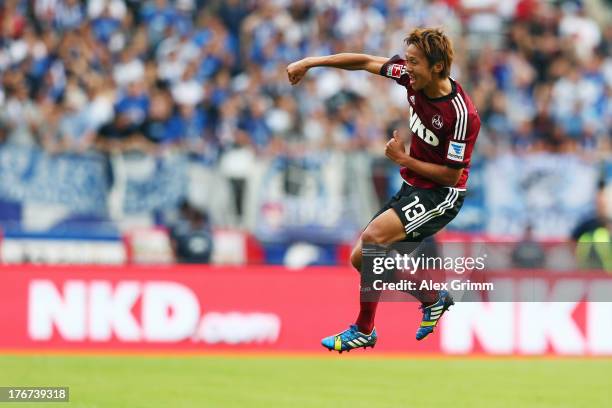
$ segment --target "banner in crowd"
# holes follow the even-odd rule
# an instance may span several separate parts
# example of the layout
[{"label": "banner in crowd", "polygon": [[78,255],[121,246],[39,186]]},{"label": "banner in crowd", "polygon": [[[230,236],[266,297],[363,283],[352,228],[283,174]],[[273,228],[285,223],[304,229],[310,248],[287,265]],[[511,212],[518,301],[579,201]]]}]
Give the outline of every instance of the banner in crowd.
[{"label": "banner in crowd", "polygon": [[342,154],[335,152],[322,152],[316,156],[298,158],[276,157],[261,175],[253,205],[256,213],[254,233],[262,242],[281,243],[305,241],[320,244],[336,243],[353,240],[361,227],[377,209],[371,178],[371,161],[366,155],[354,154]]},{"label": "banner in crowd", "polygon": [[[0,278],[0,331],[0,350],[61,351],[166,351],[170,352],[257,351],[325,352],[320,345],[320,338],[337,332],[352,322],[358,310],[358,276],[347,268],[310,268],[299,270],[270,267],[58,267],[4,266]],[[601,286],[612,285],[612,276],[604,275],[596,279],[587,275],[565,274],[547,281],[553,301],[556,287],[570,279],[582,293],[574,301],[471,303],[458,302],[445,316],[437,332],[424,342],[414,341],[414,333],[421,316],[416,302],[389,302],[379,306],[377,328],[380,337],[375,352],[445,353],[456,354],[478,353],[530,355],[550,354],[569,355],[612,355],[612,302],[584,302]],[[519,286],[524,278],[517,274],[509,283]]]},{"label": "banner in crowd", "polygon": [[595,191],[599,175],[596,167],[574,155],[562,156],[542,153],[524,156],[504,155],[487,162],[484,174],[485,208],[487,212],[487,233],[499,236],[521,236],[525,233],[526,227],[530,226],[536,236],[543,238],[557,238],[570,236],[573,228],[586,217],[594,213],[595,203]]},{"label": "banner in crowd", "polygon": [[[175,208],[185,196],[187,188],[187,164],[188,160],[186,156],[177,154],[154,158],[146,156],[124,159],[122,168],[125,172],[125,195],[123,203],[123,211],[127,214],[149,212],[161,209]],[[114,169],[119,173],[118,166],[114,165]]]},{"label": "banner in crowd", "polygon": [[[7,222],[14,228],[27,230],[29,226],[37,225],[37,231],[54,228],[58,224],[70,222],[76,217],[83,224],[75,230],[85,236],[91,228],[97,228],[95,222],[84,223],[79,217],[85,215],[99,219],[98,223],[111,223],[108,214],[111,185],[117,190],[115,196],[121,200],[120,207],[124,214],[140,214],[176,207],[186,194],[188,180],[187,173],[187,158],[183,155],[169,155],[157,158],[145,157],[122,157],[109,161],[101,155],[90,153],[80,155],[72,154],[52,155],[36,148],[6,145],[0,147],[0,220]],[[16,208],[6,208],[8,202]]]},{"label": "banner in crowd", "polygon": [[106,195],[109,188],[105,162],[102,156],[92,154],[84,155],[50,155],[39,149],[7,145],[0,146],[0,198],[23,203],[34,202],[49,205],[66,206],[71,212],[97,214],[106,212]]}]

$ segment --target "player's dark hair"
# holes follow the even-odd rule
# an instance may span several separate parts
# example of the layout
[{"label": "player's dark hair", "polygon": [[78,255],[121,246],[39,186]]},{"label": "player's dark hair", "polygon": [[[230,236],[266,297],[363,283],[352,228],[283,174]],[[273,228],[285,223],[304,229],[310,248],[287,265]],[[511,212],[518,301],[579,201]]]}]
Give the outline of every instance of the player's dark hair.
[{"label": "player's dark hair", "polygon": [[439,62],[443,64],[443,68],[439,74],[440,78],[446,78],[450,76],[450,70],[454,55],[452,44],[450,40],[441,29],[435,28],[426,28],[422,29],[418,28],[412,31],[404,40],[407,45],[413,44],[423,52],[428,62],[430,67]]}]

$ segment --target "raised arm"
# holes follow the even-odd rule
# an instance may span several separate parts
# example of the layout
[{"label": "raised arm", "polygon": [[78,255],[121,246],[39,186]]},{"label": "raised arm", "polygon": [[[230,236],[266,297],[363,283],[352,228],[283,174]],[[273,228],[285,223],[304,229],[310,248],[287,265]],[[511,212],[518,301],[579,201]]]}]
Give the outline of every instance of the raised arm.
[{"label": "raised arm", "polygon": [[364,70],[374,74],[379,74],[381,67],[389,58],[364,54],[352,53],[342,53],[327,56],[315,57],[308,57],[290,64],[287,68],[287,72],[290,83],[293,85],[297,84],[305,75],[309,68],[324,66],[338,68],[348,70]]}]

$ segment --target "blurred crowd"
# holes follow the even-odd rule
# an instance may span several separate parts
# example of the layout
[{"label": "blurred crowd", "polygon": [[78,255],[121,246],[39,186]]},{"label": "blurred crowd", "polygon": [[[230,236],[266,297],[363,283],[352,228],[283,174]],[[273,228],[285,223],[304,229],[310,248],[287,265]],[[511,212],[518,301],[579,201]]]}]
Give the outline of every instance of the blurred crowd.
[{"label": "blurred crowd", "polygon": [[419,26],[443,26],[455,43],[457,57],[451,74],[469,90],[483,120],[479,153],[547,151],[584,153],[595,159],[609,153],[612,122],[612,30],[609,1],[463,0],[324,0],[316,1],[302,0],[4,0],[0,9],[0,142],[39,146],[51,153],[99,151],[114,152],[134,150],[156,155],[175,148],[188,153],[192,159],[212,166],[219,165],[228,151],[249,151],[248,157],[309,154],[320,149],[367,150],[378,156],[391,128],[407,129],[405,92],[390,81],[363,73],[315,68],[299,86],[291,87],[286,78],[286,64],[306,56],[345,52],[362,52],[390,57],[403,52],[403,38],[411,28]]}]

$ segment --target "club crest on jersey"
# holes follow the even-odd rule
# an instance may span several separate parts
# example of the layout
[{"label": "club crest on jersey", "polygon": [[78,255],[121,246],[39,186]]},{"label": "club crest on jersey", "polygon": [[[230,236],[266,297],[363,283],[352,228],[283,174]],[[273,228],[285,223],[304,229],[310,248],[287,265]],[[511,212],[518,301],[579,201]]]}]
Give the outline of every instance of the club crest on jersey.
[{"label": "club crest on jersey", "polygon": [[413,104],[415,104],[415,97],[416,96],[412,95],[410,97],[410,102]]},{"label": "club crest on jersey", "polygon": [[452,141],[449,144],[449,146],[447,156],[448,159],[456,161],[462,161],[464,160],[465,150],[466,144]]},{"label": "club crest on jersey", "polygon": [[399,78],[405,73],[406,68],[404,65],[398,64],[393,64],[387,67],[387,75],[388,77]]},{"label": "club crest on jersey", "polygon": [[427,143],[433,146],[438,146],[439,140],[437,136],[430,130],[424,126],[421,120],[414,110],[412,106],[409,107],[410,119],[410,128],[414,135],[415,135]]},{"label": "club crest on jersey", "polygon": [[440,129],[443,127],[443,120],[441,116],[442,115],[437,114],[432,117],[432,123],[433,127],[439,130]]}]

